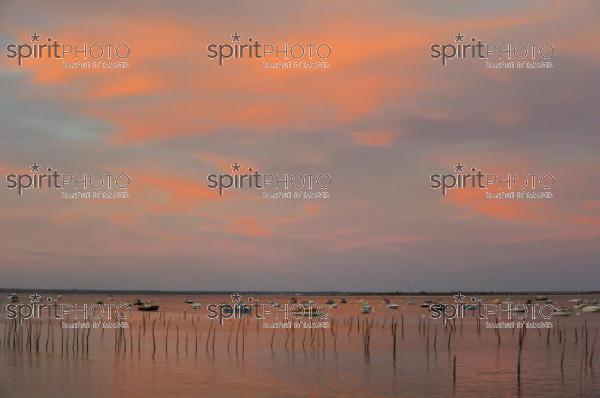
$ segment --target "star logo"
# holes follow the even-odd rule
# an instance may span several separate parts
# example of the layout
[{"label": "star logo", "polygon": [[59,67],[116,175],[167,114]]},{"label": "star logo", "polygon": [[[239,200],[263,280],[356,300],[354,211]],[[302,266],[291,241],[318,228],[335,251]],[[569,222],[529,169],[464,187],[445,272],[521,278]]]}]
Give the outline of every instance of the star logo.
[{"label": "star logo", "polygon": [[465,296],[461,293],[457,293],[459,294],[455,294],[454,297],[456,303],[463,303],[465,298]]},{"label": "star logo", "polygon": [[237,293],[231,295],[231,299],[233,303],[240,303],[241,301],[241,295],[240,295]]},{"label": "star logo", "polygon": [[30,295],[30,299],[31,303],[39,303],[42,297],[37,293],[33,293],[35,294]]},{"label": "star logo", "polygon": [[30,36],[32,40],[32,42],[39,41],[40,35],[39,35],[36,33],[32,34],[34,35],[30,35]]},{"label": "star logo", "polygon": [[238,33],[234,33],[231,37],[232,37],[232,41],[238,41],[239,43],[240,39],[240,35]]},{"label": "star logo", "polygon": [[463,165],[459,162],[459,163],[454,166],[456,172],[463,172],[463,170],[465,166]]},{"label": "star logo", "polygon": [[455,40],[456,42],[460,41],[461,42],[463,41],[464,37],[465,36],[460,33],[459,33],[455,35],[454,34]]},{"label": "star logo", "polygon": [[235,171],[240,171],[240,167],[241,167],[238,163],[237,161],[233,166],[232,164],[232,169],[235,173]]},{"label": "star logo", "polygon": [[40,165],[35,162],[34,164],[30,165],[31,171],[34,172],[39,172],[39,170],[41,166],[42,165]]}]

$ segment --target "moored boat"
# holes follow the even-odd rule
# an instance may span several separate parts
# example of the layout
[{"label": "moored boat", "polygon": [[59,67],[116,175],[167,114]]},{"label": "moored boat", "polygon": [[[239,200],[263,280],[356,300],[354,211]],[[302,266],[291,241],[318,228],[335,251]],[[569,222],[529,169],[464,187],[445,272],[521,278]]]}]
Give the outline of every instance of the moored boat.
[{"label": "moored boat", "polygon": [[581,308],[581,312],[591,313],[600,312],[600,305],[595,304],[593,305],[588,305]]},{"label": "moored boat", "polygon": [[138,310],[141,311],[146,311],[150,312],[153,311],[157,311],[159,308],[159,306],[155,304],[149,303],[145,303],[139,306],[138,305]]},{"label": "moored boat", "polygon": [[423,308],[429,308],[433,303],[433,301],[429,300],[425,300],[420,306]]},{"label": "moored boat", "polygon": [[561,306],[555,308],[552,314],[554,316],[570,316],[570,313],[567,307]]}]

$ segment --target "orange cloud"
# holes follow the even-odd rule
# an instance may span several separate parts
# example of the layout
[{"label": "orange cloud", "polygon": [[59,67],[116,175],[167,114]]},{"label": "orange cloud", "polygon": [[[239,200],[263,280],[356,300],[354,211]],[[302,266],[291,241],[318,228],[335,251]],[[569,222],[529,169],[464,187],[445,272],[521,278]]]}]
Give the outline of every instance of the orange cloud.
[{"label": "orange cloud", "polygon": [[527,200],[507,199],[486,199],[485,192],[492,194],[503,192],[498,189],[493,189],[483,190],[476,188],[467,188],[465,189],[453,189],[448,192],[446,197],[451,202],[466,208],[472,212],[503,220],[530,220],[539,216],[539,206],[545,206],[539,202],[533,203]]},{"label": "orange cloud", "polygon": [[248,217],[245,217],[234,220],[232,226],[230,227],[230,231],[236,233],[252,237],[268,237],[272,236],[272,232],[268,231],[263,225],[261,225],[257,219]]},{"label": "orange cloud", "polygon": [[308,203],[304,205],[303,206],[303,210],[305,214],[313,216],[318,214],[321,210],[322,209],[322,205],[317,203]]},{"label": "orange cloud", "polygon": [[371,132],[361,132],[353,134],[354,141],[360,145],[364,146],[377,147],[387,147],[392,145],[395,139],[395,134],[391,132],[387,131],[373,131]]},{"label": "orange cloud", "polygon": [[140,172],[138,173],[132,173],[131,195],[133,200],[140,204],[149,206],[151,210],[159,212],[180,212],[199,207],[208,201],[217,200],[219,197],[218,192],[210,189],[198,181],[170,175],[163,175],[156,173]]}]

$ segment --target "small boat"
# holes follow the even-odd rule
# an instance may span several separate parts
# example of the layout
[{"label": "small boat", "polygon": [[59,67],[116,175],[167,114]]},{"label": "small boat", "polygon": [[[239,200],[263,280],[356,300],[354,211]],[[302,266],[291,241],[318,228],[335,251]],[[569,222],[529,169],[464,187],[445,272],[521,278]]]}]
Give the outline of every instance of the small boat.
[{"label": "small boat", "polygon": [[195,302],[190,298],[186,298],[185,300],[184,298],[184,303],[188,304],[192,304]]},{"label": "small boat", "polygon": [[330,305],[335,303],[332,299],[328,299],[326,302],[326,304]]},{"label": "small boat", "polygon": [[499,299],[495,299],[491,301],[491,304],[501,304],[502,302],[503,301]]},{"label": "small boat", "polygon": [[408,305],[414,305],[414,301],[411,299],[410,298],[407,302]]},{"label": "small boat", "polygon": [[295,297],[291,297],[289,301],[290,304],[297,304],[297,299]]},{"label": "small boat", "polygon": [[192,310],[197,310],[201,308],[201,304],[199,303],[193,302],[190,306]]},{"label": "small boat", "polygon": [[587,306],[583,303],[579,303],[575,305],[572,307],[576,310],[579,310]]},{"label": "small boat", "polygon": [[420,306],[423,308],[428,308],[434,303],[430,300],[425,300]]},{"label": "small boat", "polygon": [[535,300],[540,301],[544,301],[548,300],[548,297],[544,295],[537,295],[535,299]]},{"label": "small boat", "polygon": [[275,302],[271,302],[270,305],[274,308],[279,308],[281,305],[279,303]]},{"label": "small boat", "polygon": [[347,300],[345,298],[341,298],[340,303],[342,304],[346,304],[347,302]]},{"label": "small boat", "polygon": [[399,304],[395,303],[390,303],[388,304],[387,305],[388,309],[394,310],[399,308]]},{"label": "small boat", "polygon": [[554,303],[552,302],[554,301],[550,299],[546,299],[545,302],[545,303],[550,304]]},{"label": "small boat", "polygon": [[572,303],[578,304],[582,304],[583,303],[583,299],[579,298],[575,298],[567,300]]},{"label": "small boat", "polygon": [[556,307],[552,314],[554,316],[569,316],[570,314],[570,313],[567,307],[561,306],[560,307]]},{"label": "small boat", "polygon": [[372,312],[372,307],[370,305],[364,304],[361,310],[362,315],[363,314],[368,314]]},{"label": "small boat", "polygon": [[96,303],[97,304],[102,305],[105,303],[101,300],[97,300]]},{"label": "small boat", "polygon": [[16,293],[12,293],[7,296],[7,300],[12,303],[17,303],[19,300],[18,295]]},{"label": "small boat", "polygon": [[596,305],[598,304],[594,305],[590,305],[584,306],[581,310],[581,312],[591,313],[600,312],[600,305]]},{"label": "small boat", "polygon": [[567,311],[560,311],[556,310],[551,314],[554,316],[570,316],[570,313]]},{"label": "small boat", "polygon": [[138,310],[141,311],[149,311],[147,312],[153,311],[157,311],[159,308],[159,306],[151,303],[145,303],[139,306],[138,305]]}]

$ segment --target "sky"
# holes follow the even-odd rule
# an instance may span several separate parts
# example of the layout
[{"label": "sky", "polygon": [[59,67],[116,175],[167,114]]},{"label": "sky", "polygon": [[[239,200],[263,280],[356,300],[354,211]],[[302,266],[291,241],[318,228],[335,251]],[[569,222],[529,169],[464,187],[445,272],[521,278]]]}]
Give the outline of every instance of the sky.
[{"label": "sky", "polygon": [[[184,1],[74,2],[0,1],[0,287],[77,289],[426,291],[457,290],[597,290],[600,284],[600,237],[599,138],[600,46],[597,20],[600,4],[590,1],[420,2],[275,1],[217,2]],[[551,200],[491,200],[474,189],[454,190],[445,196],[430,187],[430,174],[451,173],[456,163],[498,173],[547,173],[555,177]],[[7,186],[6,175],[28,173],[32,162],[64,172],[126,173],[131,179],[128,200],[69,200],[49,188],[18,194]],[[208,174],[231,173],[233,163],[271,172],[326,173],[332,176],[329,199],[265,199],[255,190],[231,190],[222,195],[206,186]],[[513,70],[486,69],[479,59],[454,59],[445,66],[429,56],[432,43],[456,44],[456,33],[488,43],[551,43],[553,69]],[[20,66],[6,55],[10,43],[31,44],[33,33],[65,43],[126,43],[131,50],[126,70],[68,70],[55,59],[28,59]],[[332,50],[327,69],[270,70],[255,59],[226,60],[222,66],[207,56],[209,43],[231,44],[234,33],[266,43],[326,43]]]}]

